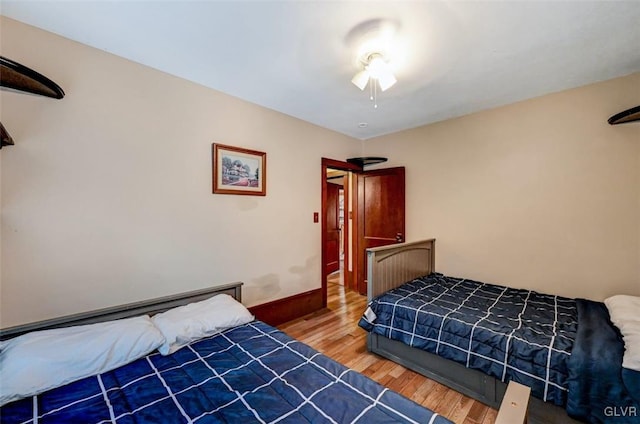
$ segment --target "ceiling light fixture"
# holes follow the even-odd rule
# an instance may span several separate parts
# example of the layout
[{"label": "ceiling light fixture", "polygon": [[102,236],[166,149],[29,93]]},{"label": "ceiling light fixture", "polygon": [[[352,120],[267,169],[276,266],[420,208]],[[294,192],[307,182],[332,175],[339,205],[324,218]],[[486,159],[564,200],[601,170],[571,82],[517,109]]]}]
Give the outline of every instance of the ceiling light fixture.
[{"label": "ceiling light fixture", "polygon": [[377,52],[373,52],[365,55],[360,61],[363,65],[364,69],[356,74],[352,79],[352,83],[357,86],[360,90],[364,90],[369,84],[370,92],[370,98],[374,103],[374,108],[377,108],[377,91],[379,86],[382,93],[395,84],[397,81],[389,65],[385,60],[382,54]]}]

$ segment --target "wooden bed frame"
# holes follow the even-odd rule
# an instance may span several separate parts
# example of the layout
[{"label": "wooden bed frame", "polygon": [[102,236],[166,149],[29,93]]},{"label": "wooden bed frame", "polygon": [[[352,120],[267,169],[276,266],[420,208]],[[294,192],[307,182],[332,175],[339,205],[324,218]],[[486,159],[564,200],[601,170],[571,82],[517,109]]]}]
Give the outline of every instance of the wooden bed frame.
[{"label": "wooden bed frame", "polygon": [[[367,341],[367,346],[369,351],[389,359],[492,407],[499,408],[508,385],[477,370],[470,369],[458,363],[370,332]],[[368,301],[410,280],[435,272],[435,238],[411,243],[406,243],[367,249],[368,262],[367,279]],[[564,409],[536,398],[532,397],[529,404],[528,423],[533,424],[575,424],[580,423],[569,417]]]},{"label": "wooden bed frame", "polygon": [[96,310],[12,327],[0,330],[0,340],[9,339],[33,331],[89,324],[142,315],[152,315],[168,310],[172,308],[207,299],[217,294],[227,294],[241,302],[241,291],[242,281],[203,289],[181,293],[173,295]]}]

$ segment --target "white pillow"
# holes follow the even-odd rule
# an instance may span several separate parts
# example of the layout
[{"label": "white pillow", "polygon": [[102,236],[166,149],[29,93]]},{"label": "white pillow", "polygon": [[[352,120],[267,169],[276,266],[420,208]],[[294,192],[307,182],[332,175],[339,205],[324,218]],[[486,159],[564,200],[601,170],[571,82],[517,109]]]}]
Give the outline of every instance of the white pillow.
[{"label": "white pillow", "polygon": [[640,297],[625,295],[618,295],[607,298],[604,302],[608,309],[612,322],[620,331],[623,337],[625,349],[622,366],[629,369],[640,371]]},{"label": "white pillow", "polygon": [[152,318],[154,323],[160,330],[165,338],[165,342],[158,349],[162,355],[169,355],[192,342],[197,340],[220,332],[226,329],[253,321],[254,317],[243,305],[227,294],[220,294],[203,301],[181,306],[156,315]]},{"label": "white pillow", "polygon": [[147,315],[131,318],[87,325],[32,332],[4,342],[0,354],[0,406],[21,398],[35,395],[89,376],[105,372],[126,364],[151,352],[164,342],[164,338]]}]

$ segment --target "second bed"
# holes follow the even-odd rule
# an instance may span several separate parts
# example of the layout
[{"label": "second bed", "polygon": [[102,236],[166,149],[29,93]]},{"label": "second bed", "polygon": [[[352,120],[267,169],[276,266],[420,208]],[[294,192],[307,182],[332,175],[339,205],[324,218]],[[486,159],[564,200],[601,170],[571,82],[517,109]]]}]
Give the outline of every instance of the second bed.
[{"label": "second bed", "polygon": [[472,280],[445,276],[435,272],[435,239],[368,249],[368,288],[369,306],[360,321],[360,326],[369,332],[368,345],[369,350],[406,366],[495,408],[500,404],[509,381],[515,381],[530,387],[533,396],[529,410],[529,423],[576,423],[572,416],[588,422],[632,423],[637,418],[626,416],[610,417],[613,407],[627,411],[640,411],[640,401],[633,393],[640,393],[640,373],[620,367],[625,347],[619,332],[611,323],[605,304],[584,299],[575,299],[484,283]]}]

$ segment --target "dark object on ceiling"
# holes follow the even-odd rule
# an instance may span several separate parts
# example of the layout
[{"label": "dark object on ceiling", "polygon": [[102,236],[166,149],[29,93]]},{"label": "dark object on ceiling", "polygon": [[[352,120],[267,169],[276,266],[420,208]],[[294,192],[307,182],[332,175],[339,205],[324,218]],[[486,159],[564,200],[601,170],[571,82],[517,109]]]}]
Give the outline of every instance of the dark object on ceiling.
[{"label": "dark object on ceiling", "polygon": [[10,145],[14,145],[14,143],[12,138],[8,133],[0,121],[0,149],[4,146]]},{"label": "dark object on ceiling", "polygon": [[[39,73],[29,68],[7,58],[0,56],[0,87],[11,90],[49,97],[57,99],[62,99],[65,94],[61,87],[51,80]],[[0,147],[14,144],[13,139],[0,122]]]},{"label": "dark object on ceiling", "polygon": [[608,123],[612,125],[631,122],[640,120],[640,106],[636,106],[612,116],[608,119]]},{"label": "dark object on ceiling", "polygon": [[347,162],[350,163],[355,164],[361,167],[382,163],[387,161],[389,159],[382,157],[354,157],[356,158],[351,158],[347,159]]}]

